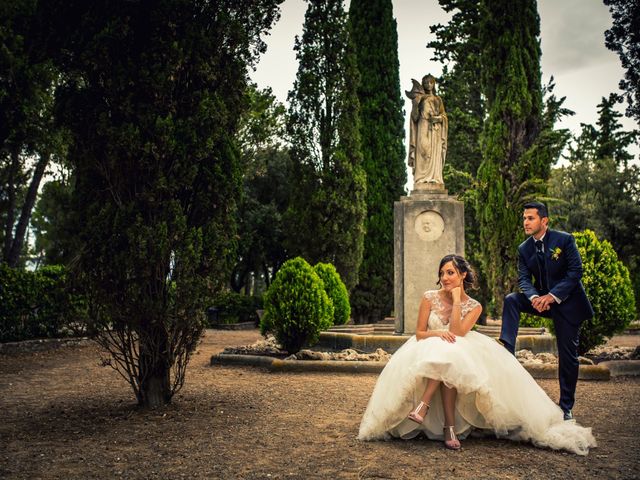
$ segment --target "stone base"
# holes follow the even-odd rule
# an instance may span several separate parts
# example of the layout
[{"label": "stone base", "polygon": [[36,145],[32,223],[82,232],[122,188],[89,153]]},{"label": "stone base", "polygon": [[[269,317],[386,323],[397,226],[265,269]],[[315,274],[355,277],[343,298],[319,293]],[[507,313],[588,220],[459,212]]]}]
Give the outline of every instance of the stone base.
[{"label": "stone base", "polygon": [[396,318],[395,329],[396,333],[413,334],[416,328],[418,309],[424,291],[437,288],[439,262],[446,254],[464,255],[464,204],[449,195],[442,185],[437,188],[422,188],[413,191],[410,197],[401,197],[400,201],[394,203],[394,310]]}]

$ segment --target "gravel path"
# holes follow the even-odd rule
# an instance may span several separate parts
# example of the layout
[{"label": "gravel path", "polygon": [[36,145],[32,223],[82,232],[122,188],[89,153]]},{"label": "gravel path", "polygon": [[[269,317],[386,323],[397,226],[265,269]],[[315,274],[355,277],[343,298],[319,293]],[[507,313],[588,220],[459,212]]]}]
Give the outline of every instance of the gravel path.
[{"label": "gravel path", "polygon": [[[556,479],[630,479],[639,477],[638,447],[640,378],[622,377],[606,382],[579,382],[575,415],[579,422],[592,427],[599,444],[586,458],[491,438],[465,440],[461,452],[446,451],[440,443],[421,438],[409,441],[361,442],[356,439],[359,422],[376,380],[376,374],[271,373],[251,367],[209,366],[209,358],[225,347],[253,343],[260,335],[254,331],[208,331],[189,367],[186,385],[169,407],[152,411],[138,410],[128,386],[112,369],[100,367],[97,347],[85,344],[51,351],[0,355],[0,478],[14,479],[105,478],[154,479],[192,478],[249,479],[399,479],[403,478]],[[538,384],[555,400],[558,396],[557,380],[538,380]]]}]

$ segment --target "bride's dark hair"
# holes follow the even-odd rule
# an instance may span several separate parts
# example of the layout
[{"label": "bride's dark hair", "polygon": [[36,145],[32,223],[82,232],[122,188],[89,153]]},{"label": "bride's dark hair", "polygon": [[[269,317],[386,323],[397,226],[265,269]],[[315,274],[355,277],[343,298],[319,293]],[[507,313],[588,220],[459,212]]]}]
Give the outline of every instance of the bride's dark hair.
[{"label": "bride's dark hair", "polygon": [[477,275],[467,260],[461,256],[453,254],[449,254],[442,258],[438,270],[438,278],[437,285],[440,285],[440,272],[445,264],[449,262],[452,262],[456,271],[460,274],[466,273],[466,276],[463,281],[464,290],[477,288]]}]

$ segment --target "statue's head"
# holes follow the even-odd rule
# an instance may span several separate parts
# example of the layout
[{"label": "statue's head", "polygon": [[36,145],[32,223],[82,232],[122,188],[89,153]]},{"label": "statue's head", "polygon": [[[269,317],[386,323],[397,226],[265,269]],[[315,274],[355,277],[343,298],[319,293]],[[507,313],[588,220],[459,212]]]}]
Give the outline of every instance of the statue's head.
[{"label": "statue's head", "polygon": [[422,85],[425,92],[430,92],[435,94],[436,90],[435,87],[436,83],[436,79],[433,75],[429,74],[426,74],[422,79]]}]

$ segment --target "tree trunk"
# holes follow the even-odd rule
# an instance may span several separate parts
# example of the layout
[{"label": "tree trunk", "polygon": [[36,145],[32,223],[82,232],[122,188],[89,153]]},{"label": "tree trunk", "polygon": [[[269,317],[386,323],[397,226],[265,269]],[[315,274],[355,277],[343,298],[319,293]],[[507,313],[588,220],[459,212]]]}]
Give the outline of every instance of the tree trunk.
[{"label": "tree trunk", "polygon": [[25,238],[25,235],[35,203],[39,187],[50,158],[50,154],[41,155],[35,168],[33,176],[22,208],[21,215],[18,222],[9,253],[6,259],[9,266],[15,268],[18,264]]},{"label": "tree trunk", "polygon": [[19,162],[19,153],[16,149],[11,156],[11,164],[9,170],[7,185],[7,195],[8,199],[7,216],[5,226],[5,235],[3,249],[3,259],[7,262],[9,257],[13,238],[13,229],[16,198],[16,191],[15,184]]},{"label": "tree trunk", "polygon": [[139,372],[139,382],[138,405],[148,408],[155,408],[169,404],[172,397],[170,378],[170,365],[167,334],[162,326],[151,325],[142,328],[146,331],[140,337]]}]

